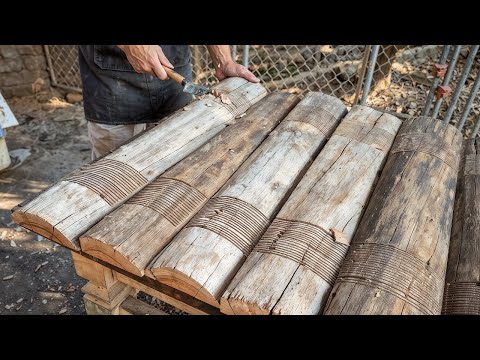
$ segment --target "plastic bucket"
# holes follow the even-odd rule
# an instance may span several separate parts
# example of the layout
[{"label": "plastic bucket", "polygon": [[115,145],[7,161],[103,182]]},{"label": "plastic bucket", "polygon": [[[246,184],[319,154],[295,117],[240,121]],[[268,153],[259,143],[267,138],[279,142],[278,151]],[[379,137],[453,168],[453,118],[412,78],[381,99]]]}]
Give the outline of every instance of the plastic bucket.
[{"label": "plastic bucket", "polygon": [[4,130],[0,127],[0,171],[10,166],[11,162],[11,161],[7,146],[5,139],[5,134]]}]

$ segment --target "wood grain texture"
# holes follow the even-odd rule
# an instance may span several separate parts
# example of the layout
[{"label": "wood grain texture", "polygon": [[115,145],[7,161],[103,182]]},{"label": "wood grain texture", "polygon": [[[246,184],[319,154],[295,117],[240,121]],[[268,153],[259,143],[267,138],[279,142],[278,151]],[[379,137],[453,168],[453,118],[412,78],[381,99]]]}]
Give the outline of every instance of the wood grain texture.
[{"label": "wood grain texture", "polygon": [[346,256],[326,305],[325,314],[440,314],[441,308],[451,228],[459,157],[462,140],[461,133],[452,126],[428,117],[420,117],[405,120],[395,140],[380,178]]},{"label": "wood grain texture", "polygon": [[210,95],[189,105],[189,110],[185,111],[179,110],[164,120],[157,126],[97,161],[91,163],[68,175],[56,184],[26,203],[21,204],[13,210],[12,218],[18,224],[60,244],[71,249],[80,250],[78,237],[107,214],[123,203],[159,175],[208,141],[228,125],[239,112],[244,112],[253,104],[266,95],[266,91],[261,85],[248,82],[241,78],[228,78],[215,87],[230,96],[232,104],[224,104],[218,99]]},{"label": "wood grain texture", "polygon": [[219,300],[224,290],[299,180],[346,112],[346,108],[339,100],[320,93],[309,93],[288,115],[220,190],[156,258],[150,267],[150,273],[159,281],[192,295],[203,301],[219,307]]},{"label": "wood grain texture", "polygon": [[464,140],[460,164],[454,211],[452,232],[447,270],[443,308],[443,314],[471,314],[480,315],[480,138]]},{"label": "wood grain texture", "polygon": [[398,118],[363,106],[355,106],[347,115],[318,156],[230,284],[221,299],[221,312],[235,314],[316,314],[321,311],[337,276],[341,264],[378,176],[401,123]]},{"label": "wood grain texture", "polygon": [[275,93],[264,98],[251,108],[247,115],[225,129],[203,146],[178,163],[139,192],[117,209],[111,213],[80,237],[82,251],[138,275],[142,276],[147,265],[170,241],[182,228],[222,186],[248,157],[298,102],[298,97],[287,93]]},{"label": "wood grain texture", "polygon": [[136,298],[130,296],[125,299],[120,306],[119,311],[119,315],[168,315],[167,313],[154,307]]}]

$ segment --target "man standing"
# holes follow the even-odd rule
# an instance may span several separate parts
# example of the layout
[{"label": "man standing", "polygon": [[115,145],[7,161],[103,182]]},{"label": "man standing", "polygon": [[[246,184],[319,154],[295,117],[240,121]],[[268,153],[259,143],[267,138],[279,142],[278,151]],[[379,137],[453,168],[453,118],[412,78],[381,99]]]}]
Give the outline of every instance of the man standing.
[{"label": "man standing", "polygon": [[[92,147],[92,160],[114,149],[158,120],[187,105],[192,99],[192,95],[183,92],[180,85],[168,78],[163,66],[171,68],[185,77],[188,81],[192,81],[191,58],[188,45],[80,45],[79,50],[79,60],[83,91],[85,116],[88,121],[88,132]],[[229,45],[211,45],[207,47],[215,67],[215,75],[219,80],[233,76],[240,76],[252,82],[260,82],[249,70],[232,60]]]}]

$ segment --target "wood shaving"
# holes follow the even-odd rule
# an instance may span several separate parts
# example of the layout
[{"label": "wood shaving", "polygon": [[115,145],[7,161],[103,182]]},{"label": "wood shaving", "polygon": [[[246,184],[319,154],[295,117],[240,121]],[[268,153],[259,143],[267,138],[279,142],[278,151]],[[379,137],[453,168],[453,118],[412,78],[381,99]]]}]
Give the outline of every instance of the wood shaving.
[{"label": "wood shaving", "polygon": [[343,232],[337,229],[333,228],[331,230],[335,241],[346,245],[348,246],[350,243],[350,239],[347,238]]},{"label": "wood shaving", "polygon": [[220,97],[222,103],[229,105],[233,104],[232,103],[228,96],[225,94],[221,94]]}]

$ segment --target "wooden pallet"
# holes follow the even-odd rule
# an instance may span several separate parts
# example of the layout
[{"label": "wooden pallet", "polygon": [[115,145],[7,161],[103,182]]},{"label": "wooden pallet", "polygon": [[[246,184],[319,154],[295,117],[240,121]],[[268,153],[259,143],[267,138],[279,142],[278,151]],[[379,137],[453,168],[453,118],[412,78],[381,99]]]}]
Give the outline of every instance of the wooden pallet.
[{"label": "wooden pallet", "polygon": [[[145,276],[137,276],[83,252],[71,251],[72,257],[77,275],[89,281],[82,289],[86,311],[88,315],[101,315],[138,314],[132,310],[136,308],[143,312],[150,307],[144,302],[134,298],[140,291],[149,295],[189,314],[196,315],[220,315],[221,313],[219,309],[192,296]],[[161,313],[151,311],[152,315]]]}]

